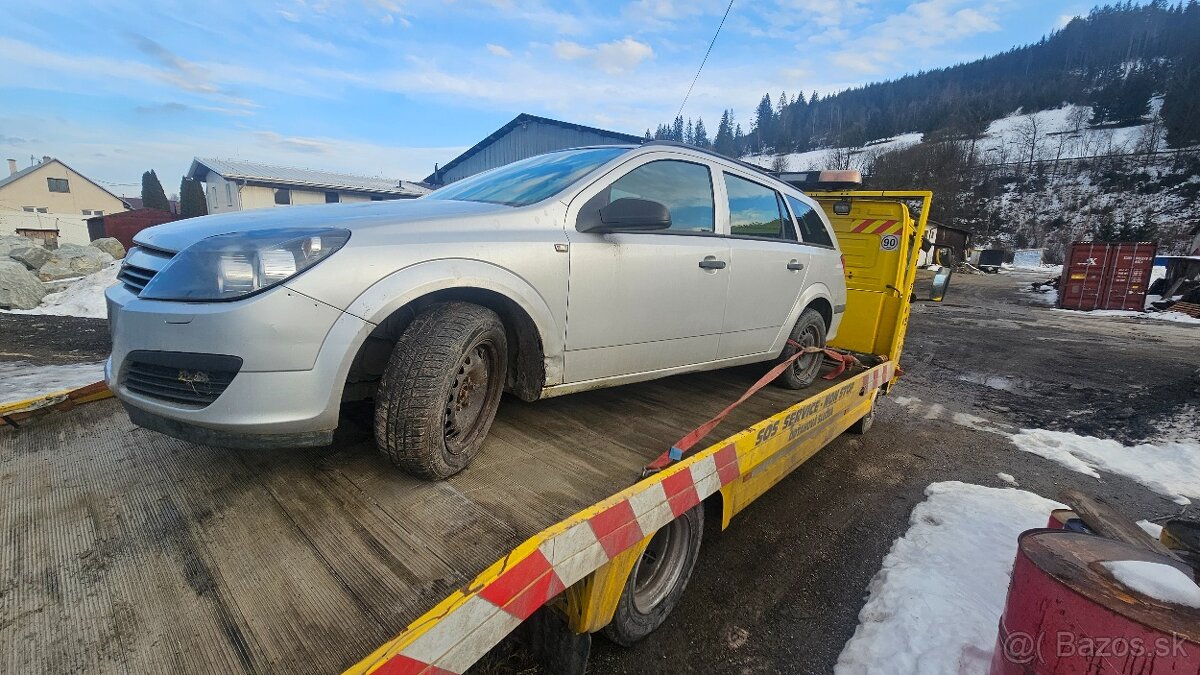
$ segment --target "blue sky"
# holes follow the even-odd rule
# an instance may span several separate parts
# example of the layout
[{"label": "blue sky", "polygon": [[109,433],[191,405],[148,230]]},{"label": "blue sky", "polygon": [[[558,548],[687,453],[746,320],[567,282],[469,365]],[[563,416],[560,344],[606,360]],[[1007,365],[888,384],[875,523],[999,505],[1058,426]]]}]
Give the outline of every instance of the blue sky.
[{"label": "blue sky", "polygon": [[[154,167],[171,193],[194,155],[228,157],[418,180],[522,111],[639,134],[673,118],[728,0],[633,0],[589,3],[504,0],[412,0],[236,2],[8,1],[0,5],[0,153],[26,166],[30,156],[53,155],[121,193],[135,195],[141,171]],[[1068,0],[737,0],[683,115],[702,116],[712,131],[723,107],[732,107],[745,128],[762,93],[828,91],[972,59],[1036,40],[1092,4]]]}]

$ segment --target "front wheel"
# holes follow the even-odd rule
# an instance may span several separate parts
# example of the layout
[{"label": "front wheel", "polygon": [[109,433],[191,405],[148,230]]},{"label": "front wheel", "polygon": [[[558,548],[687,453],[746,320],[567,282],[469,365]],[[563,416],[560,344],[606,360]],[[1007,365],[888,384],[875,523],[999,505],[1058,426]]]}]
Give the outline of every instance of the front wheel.
[{"label": "front wheel", "polygon": [[397,341],[378,388],[375,412],[375,434],[377,447],[398,467],[419,477],[442,480],[464,469],[478,453],[494,419],[504,387],[508,360],[506,334],[500,318],[490,309],[461,301],[432,305],[415,317]]},{"label": "front wheel", "polygon": [[[812,385],[820,371],[823,360],[822,353],[811,353],[800,357],[775,380],[777,384],[788,389],[799,390]],[[790,336],[791,340],[805,347],[826,347],[826,328],[824,318],[813,308],[806,308],[799,317]],[[780,356],[780,361],[784,360],[796,353],[797,348],[788,343]]]},{"label": "front wheel", "polygon": [[657,531],[630,573],[611,622],[603,631],[610,640],[623,646],[629,646],[643,639],[662,624],[683,595],[698,557],[703,533],[704,507],[700,503]]}]

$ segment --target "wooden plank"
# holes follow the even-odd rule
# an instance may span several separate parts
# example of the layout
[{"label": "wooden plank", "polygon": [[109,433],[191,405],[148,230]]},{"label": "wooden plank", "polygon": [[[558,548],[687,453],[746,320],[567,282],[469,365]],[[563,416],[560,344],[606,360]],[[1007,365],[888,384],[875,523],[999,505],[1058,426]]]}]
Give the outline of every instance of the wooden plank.
[{"label": "wooden plank", "polygon": [[1181,559],[1157,540],[1151,537],[1133,521],[1123,515],[1103,498],[1086,494],[1077,490],[1069,489],[1062,492],[1060,496],[1063,502],[1069,505],[1084,524],[1096,534],[1155,552],[1181,562]]}]

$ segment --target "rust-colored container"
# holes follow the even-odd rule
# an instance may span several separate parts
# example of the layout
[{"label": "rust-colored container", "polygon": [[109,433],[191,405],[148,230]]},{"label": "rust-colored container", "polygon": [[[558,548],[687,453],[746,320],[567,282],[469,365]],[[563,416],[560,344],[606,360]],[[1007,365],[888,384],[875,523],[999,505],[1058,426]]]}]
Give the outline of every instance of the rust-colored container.
[{"label": "rust-colored container", "polygon": [[1157,246],[1149,242],[1075,242],[1071,247],[1064,265],[1059,287],[1058,306],[1065,309],[1088,310],[1105,309],[1143,311]]},{"label": "rust-colored container", "polygon": [[[1176,565],[1173,561],[1144,549],[1089,534],[1045,529],[1027,531],[1020,536],[1014,569],[990,670],[990,675],[1118,675],[1176,675],[1200,673],[1200,609],[1168,603],[1144,596],[1117,582],[1101,564],[1110,560],[1141,560]],[[1191,574],[1181,563],[1177,568]]]}]

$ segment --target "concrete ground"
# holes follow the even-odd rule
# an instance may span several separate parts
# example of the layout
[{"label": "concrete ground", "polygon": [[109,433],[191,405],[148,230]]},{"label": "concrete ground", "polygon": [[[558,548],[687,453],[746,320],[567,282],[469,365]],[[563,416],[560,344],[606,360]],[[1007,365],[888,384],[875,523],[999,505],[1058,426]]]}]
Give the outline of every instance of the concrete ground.
[{"label": "concrete ground", "polygon": [[1099,481],[1015,448],[1005,436],[954,423],[956,412],[982,418],[998,429],[1047,428],[1132,442],[1148,439],[1200,398],[1200,327],[1140,319],[1090,317],[1043,306],[1018,288],[1025,279],[1016,275],[958,275],[944,303],[915,305],[902,364],[905,375],[881,406],[873,429],[864,437],[842,436],[736,518],[726,532],[710,532],[684,599],[655,637],[631,648],[618,647],[599,637],[593,642],[590,672],[829,673],[853,632],[871,580],[893,542],[907,530],[909,514],[931,482],[953,480],[1005,488],[997,472],[1013,474],[1023,488],[1053,499],[1067,487],[1102,495],[1135,519],[1178,514],[1180,507],[1128,479],[1105,473]]}]

